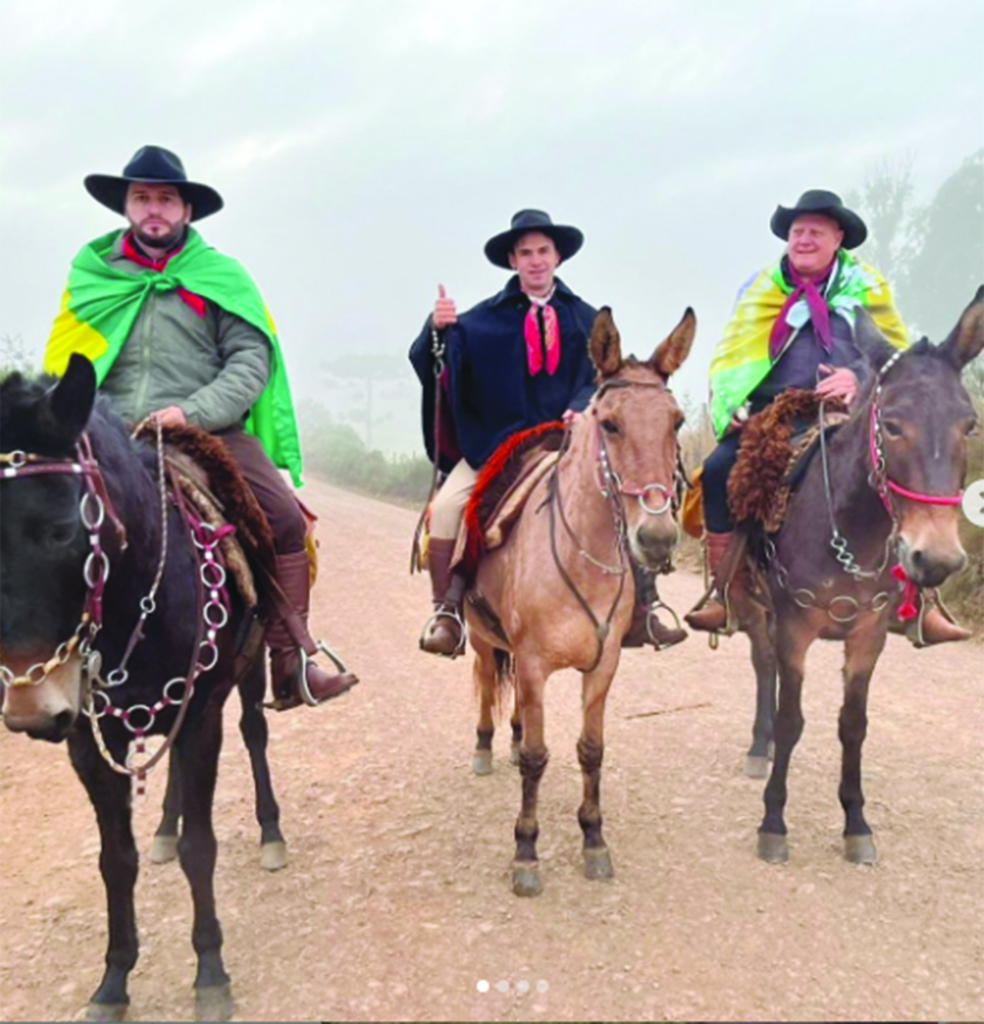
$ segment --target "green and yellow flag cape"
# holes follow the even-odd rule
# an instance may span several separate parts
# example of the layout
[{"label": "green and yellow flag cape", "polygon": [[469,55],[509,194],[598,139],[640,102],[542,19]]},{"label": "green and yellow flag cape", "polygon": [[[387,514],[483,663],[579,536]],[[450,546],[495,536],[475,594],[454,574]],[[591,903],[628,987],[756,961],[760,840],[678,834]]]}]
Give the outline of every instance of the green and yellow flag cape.
[{"label": "green and yellow flag cape", "polygon": [[[768,348],[772,327],[793,287],[787,284],[778,263],[754,276],[740,289],[733,314],[715,351],[710,368],[710,408],[713,427],[718,439],[724,435],[735,412],[763,380],[773,365]],[[837,254],[837,265],[825,294],[829,309],[844,316],[853,326],[857,306],[864,307],[891,344],[900,350],[908,347],[909,339],[887,283],[880,273],[843,249]],[[798,330],[810,319],[806,300],[802,298],[791,307],[786,321]]]},{"label": "green and yellow flag cape", "polygon": [[288,380],[273,320],[257,288],[241,264],[209,247],[195,229],[190,227],[184,248],[159,272],[148,268],[135,273],[113,267],[106,260],[123,231],[117,230],[92,241],[81,249],[71,265],[66,290],[45,351],[44,370],[59,376],[65,372],[71,353],[80,353],[94,362],[98,384],[102,383],[126,341],[147,296],[154,290],[167,291],[180,287],[202,296],[252,325],[268,339],[271,347],[271,371],[269,383],[249,412],[245,427],[260,440],[275,466],[289,470],[295,486],[301,486],[301,449]]}]

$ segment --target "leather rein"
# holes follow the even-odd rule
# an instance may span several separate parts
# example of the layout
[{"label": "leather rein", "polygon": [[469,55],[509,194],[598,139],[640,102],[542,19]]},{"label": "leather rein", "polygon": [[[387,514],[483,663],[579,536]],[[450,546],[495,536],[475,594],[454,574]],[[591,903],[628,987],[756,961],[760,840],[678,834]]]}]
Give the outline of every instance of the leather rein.
[{"label": "leather rein", "polygon": [[[645,387],[668,391],[664,382],[648,382],[617,379],[604,382],[594,397],[591,412],[594,419],[593,449],[598,475],[598,491],[605,499],[612,514],[619,563],[615,566],[607,566],[589,554],[575,534],[567,518],[561,493],[559,471],[562,459],[558,461],[548,479],[548,493],[544,503],[548,506],[551,553],[561,578],[591,622],[597,642],[597,653],[591,665],[578,671],[592,672],[600,662],[616,610],[622,597],[629,565],[628,527],[624,499],[634,497],[647,515],[674,514],[678,504],[677,498],[679,481],[684,478],[678,445],[674,481],[669,485],[650,483],[640,487],[626,486],[612,467],[601,424],[597,417],[596,402],[609,390],[636,387]],[[619,576],[618,588],[604,620],[600,621],[561,560],[557,545],[557,517],[578,554],[604,573]],[[658,507],[649,506],[647,499],[654,493],[662,495],[663,500]],[[568,451],[571,435],[569,426],[562,450]]]}]

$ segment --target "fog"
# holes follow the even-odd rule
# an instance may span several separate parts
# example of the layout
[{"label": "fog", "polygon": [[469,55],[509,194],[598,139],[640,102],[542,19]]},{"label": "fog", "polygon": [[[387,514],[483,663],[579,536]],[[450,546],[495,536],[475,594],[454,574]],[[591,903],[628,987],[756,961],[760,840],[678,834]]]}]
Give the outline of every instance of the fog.
[{"label": "fog", "polygon": [[[808,187],[858,194],[880,163],[910,161],[914,205],[927,204],[967,157],[984,147],[984,5],[957,0],[828,0],[823,5],[783,2],[551,2],[547,0],[445,0],[132,4],[110,0],[3,3],[0,49],[2,151],[0,177],[0,332],[40,359],[71,258],[83,243],[123,222],[88,196],[81,183],[88,172],[118,173],[143,143],[163,145],[180,154],[190,177],[219,189],[227,208],[199,225],[207,241],[242,261],[255,277],[277,321],[296,396],[342,412],[349,399],[325,371],[330,362],[355,354],[403,357],[443,283],[462,309],[499,290],[508,275],[487,262],[481,249],[521,207],[536,206],[585,232],[585,246],[559,273],[570,287],[593,305],[610,304],[627,348],[647,356],[690,304],[698,314],[698,344],[674,387],[691,401],[704,400],[709,359],[741,283],[782,251],[767,225],[776,204],[791,205]],[[418,449],[415,379],[406,363],[403,382],[381,389],[378,445],[391,450]]]}]

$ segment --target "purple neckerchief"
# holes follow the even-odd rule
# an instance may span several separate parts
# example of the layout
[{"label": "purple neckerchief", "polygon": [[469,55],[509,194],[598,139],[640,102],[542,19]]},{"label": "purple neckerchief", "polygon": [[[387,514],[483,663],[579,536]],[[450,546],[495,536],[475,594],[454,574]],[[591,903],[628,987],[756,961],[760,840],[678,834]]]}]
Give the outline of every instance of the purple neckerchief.
[{"label": "purple neckerchief", "polygon": [[836,263],[836,258],[824,275],[817,281],[803,279],[788,262],[788,271],[794,286],[793,290],[786,300],[772,328],[770,336],[770,358],[774,361],[779,357],[787,340],[793,332],[793,328],[785,320],[791,308],[801,297],[805,297],[817,338],[822,348],[828,355],[832,352],[833,342],[828,308],[824,297],[818,288],[828,280],[831,269]]}]

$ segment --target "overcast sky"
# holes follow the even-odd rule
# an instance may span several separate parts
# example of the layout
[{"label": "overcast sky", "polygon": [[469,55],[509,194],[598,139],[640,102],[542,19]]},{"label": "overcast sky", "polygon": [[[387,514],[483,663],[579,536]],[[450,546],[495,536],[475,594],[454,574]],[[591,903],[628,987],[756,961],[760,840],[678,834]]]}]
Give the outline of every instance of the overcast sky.
[{"label": "overcast sky", "polygon": [[924,201],[984,140],[984,4],[979,0],[686,0],[566,0],[204,0],[148,4],[110,0],[3,0],[0,30],[0,334],[18,335],[40,355],[59,301],[69,262],[82,243],[122,223],[83,191],[82,178],[90,172],[118,173],[145,142],[166,146],[181,155],[189,175],[220,190],[227,208],[199,225],[207,241],[241,260],[259,283],[278,323],[296,394],[317,394],[323,361],[348,353],[403,353],[419,330],[442,281],[463,309],[498,290],[508,276],[485,260],[482,249],[520,207],[535,206],[584,231],[585,247],[559,273],[592,305],[611,304],[626,348],[647,356],[690,304],[698,316],[698,341],[676,389],[703,400],[709,359],[740,283],[782,251],[767,225],[776,204],[792,205],[803,190],[819,186],[847,194],[881,160],[913,155],[917,199]]}]

